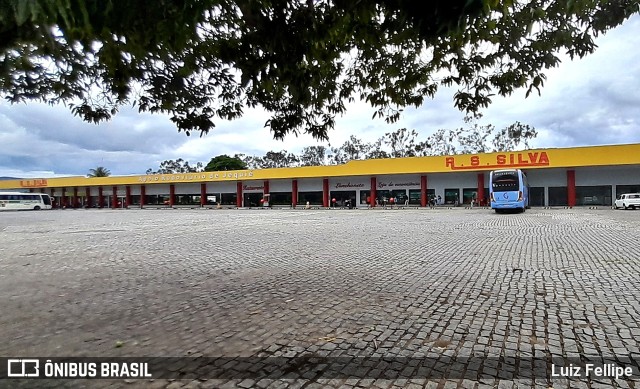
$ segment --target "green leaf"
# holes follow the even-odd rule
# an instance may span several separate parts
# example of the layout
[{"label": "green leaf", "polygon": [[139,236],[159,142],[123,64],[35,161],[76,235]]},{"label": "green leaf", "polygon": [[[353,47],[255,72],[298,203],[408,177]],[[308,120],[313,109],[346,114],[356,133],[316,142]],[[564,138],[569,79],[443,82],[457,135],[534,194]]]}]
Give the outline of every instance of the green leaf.
[{"label": "green leaf", "polygon": [[21,0],[16,2],[17,3],[16,8],[15,17],[16,15],[16,24],[19,26],[23,25],[29,19],[34,5],[32,0]]}]

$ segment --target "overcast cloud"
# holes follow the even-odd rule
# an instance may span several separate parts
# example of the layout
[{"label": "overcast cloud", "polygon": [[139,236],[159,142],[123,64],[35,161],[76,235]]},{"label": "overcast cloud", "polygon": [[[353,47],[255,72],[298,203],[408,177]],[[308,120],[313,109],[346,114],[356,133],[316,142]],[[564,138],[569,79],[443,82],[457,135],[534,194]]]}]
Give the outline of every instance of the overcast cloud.
[{"label": "overcast cloud", "polygon": [[[162,160],[182,158],[192,162],[207,162],[215,155],[241,153],[260,156],[270,150],[286,150],[297,153],[305,146],[320,144],[307,135],[290,135],[283,141],[275,141],[263,126],[269,116],[264,112],[255,110],[247,112],[243,118],[232,122],[219,121],[216,128],[203,138],[179,133],[167,117],[162,115],[139,114],[132,108],[123,109],[112,121],[98,125],[89,124],[72,115],[66,107],[34,103],[13,105],[0,101],[0,176],[25,177],[47,177],[61,175],[85,175],[92,167],[105,166],[115,175],[143,174],[149,168],[157,168]],[[622,26],[599,38],[597,52],[581,60],[570,61],[567,57],[559,67],[550,71],[541,96],[532,95],[525,100],[523,90],[507,98],[494,98],[493,104],[483,112],[482,124],[492,124],[500,128],[517,121],[534,126],[539,132],[538,138],[531,144],[535,147],[559,147],[627,143],[640,143],[640,49],[640,17],[636,15]],[[362,103],[353,104],[346,115],[338,119],[336,127],[330,134],[331,145],[340,145],[353,134],[371,143],[388,132],[403,127],[417,129],[422,139],[440,128],[455,128],[463,126],[463,114],[453,107],[453,90],[442,89],[434,100],[428,100],[421,108],[407,108],[399,122],[389,125],[379,119],[371,120],[374,110]]]}]

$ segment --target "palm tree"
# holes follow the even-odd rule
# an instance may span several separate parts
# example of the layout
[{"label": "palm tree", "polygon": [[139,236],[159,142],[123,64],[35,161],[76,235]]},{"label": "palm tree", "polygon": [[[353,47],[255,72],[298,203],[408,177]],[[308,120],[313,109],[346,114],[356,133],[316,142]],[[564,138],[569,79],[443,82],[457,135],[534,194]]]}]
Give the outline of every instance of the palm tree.
[{"label": "palm tree", "polygon": [[111,173],[107,168],[100,166],[94,169],[90,169],[88,175],[86,176],[90,178],[97,177],[107,177],[111,175]]}]

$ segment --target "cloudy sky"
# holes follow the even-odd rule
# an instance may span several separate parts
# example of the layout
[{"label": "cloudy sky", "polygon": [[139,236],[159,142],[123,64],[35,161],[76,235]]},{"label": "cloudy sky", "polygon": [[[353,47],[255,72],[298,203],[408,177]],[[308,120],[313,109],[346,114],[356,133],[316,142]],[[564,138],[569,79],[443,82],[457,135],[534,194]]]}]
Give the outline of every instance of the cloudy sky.
[{"label": "cloudy sky", "polygon": [[[178,132],[166,116],[137,113],[134,109],[123,109],[112,121],[98,125],[88,124],[75,117],[64,107],[33,103],[16,105],[0,102],[0,176],[23,177],[47,177],[65,175],[85,175],[92,167],[105,166],[115,175],[143,174],[149,168],[156,169],[162,160],[182,158],[192,162],[207,162],[215,155],[241,153],[260,156],[270,150],[286,150],[297,153],[305,146],[320,144],[309,136],[290,136],[283,141],[275,141],[263,126],[269,115],[263,112],[251,110],[241,119],[230,122],[218,121],[215,130],[203,137],[186,135]],[[594,54],[581,60],[571,61],[567,58],[559,67],[547,72],[548,78],[540,96],[533,94],[525,100],[523,91],[506,98],[495,98],[493,104],[483,112],[484,116],[480,124],[493,124],[500,129],[516,121],[534,126],[540,133],[532,145],[536,147],[562,147],[640,142],[640,49],[640,16],[636,15],[620,27],[597,39],[598,49]],[[371,120],[373,109],[362,103],[352,105],[346,115],[338,119],[336,127],[329,135],[332,145],[340,145],[352,134],[372,143],[387,132],[403,127],[416,129],[422,138],[441,128],[457,128],[463,126],[463,114],[454,108],[451,90],[442,89],[434,100],[427,100],[421,108],[405,110],[401,121],[389,126],[380,119]]]}]

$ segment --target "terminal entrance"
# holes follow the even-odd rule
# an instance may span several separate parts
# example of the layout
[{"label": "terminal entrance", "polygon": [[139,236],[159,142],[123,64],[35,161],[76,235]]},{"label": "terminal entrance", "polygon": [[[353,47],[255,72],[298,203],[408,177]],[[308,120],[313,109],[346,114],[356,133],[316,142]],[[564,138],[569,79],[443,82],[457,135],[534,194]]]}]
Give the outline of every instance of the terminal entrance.
[{"label": "terminal entrance", "polygon": [[[105,208],[113,208],[114,204],[113,203],[113,196],[111,195],[107,195],[109,196],[105,196],[105,200],[104,205]],[[123,196],[119,196],[116,198],[117,204],[117,208],[124,208],[126,203],[125,202],[125,197]]]},{"label": "terminal entrance", "polygon": [[244,202],[243,206],[246,207],[257,207],[261,205],[260,199],[261,201],[263,198],[263,193],[258,192],[256,193],[244,193],[243,198]]},{"label": "terminal entrance", "polygon": [[540,206],[544,206],[545,204],[545,194],[544,187],[530,187],[529,190],[529,206],[533,206],[535,207]]},{"label": "terminal entrance", "polygon": [[[352,207],[356,206],[356,191],[330,191],[330,200],[331,206],[344,207]],[[335,202],[333,201],[335,198]]]},{"label": "terminal entrance", "polygon": [[477,188],[463,188],[462,203],[463,204],[471,204],[471,201],[476,202],[478,198],[478,195]]},{"label": "terminal entrance", "polygon": [[448,205],[458,205],[460,200],[459,193],[459,189],[455,188],[457,189],[445,189],[444,192],[444,203]]}]

